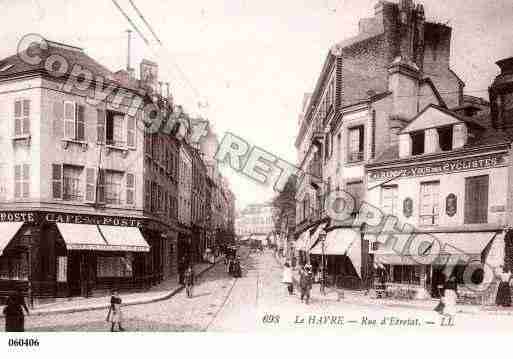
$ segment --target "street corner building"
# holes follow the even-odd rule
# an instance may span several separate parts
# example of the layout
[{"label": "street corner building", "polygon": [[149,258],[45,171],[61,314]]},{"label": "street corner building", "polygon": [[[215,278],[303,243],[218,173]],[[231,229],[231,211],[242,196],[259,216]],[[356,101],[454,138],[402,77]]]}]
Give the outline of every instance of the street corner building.
[{"label": "street corner building", "polygon": [[[451,248],[495,268],[509,261],[508,246],[504,244],[505,228],[511,220],[511,127],[513,123],[512,104],[512,59],[498,61],[501,72],[490,88],[490,101],[465,94],[465,84],[450,67],[451,39],[452,30],[449,26],[429,21],[429,9],[410,0],[398,2],[378,1],[374,8],[374,16],[359,20],[359,35],[336,44],[329,50],[313,92],[305,94],[298,122],[299,131],[296,140],[298,166],[305,175],[297,185],[295,243],[296,255],[301,262],[325,263],[329,284],[354,288],[370,288],[378,269],[385,269],[390,289],[412,288],[415,297],[438,296],[446,256],[457,257]],[[397,233],[403,224],[411,225],[419,233],[436,237],[444,251],[436,263],[418,265],[408,256],[392,251],[395,242],[380,243],[375,239],[384,231],[399,242],[408,243],[408,234]],[[327,207],[329,194],[340,190],[350,194],[354,200],[353,216],[342,222],[330,217]],[[362,223],[357,214],[364,202],[381,210],[383,223]],[[464,266],[456,266],[453,273],[461,283]],[[385,226],[386,215],[395,216],[398,224]],[[485,293],[475,300],[482,301],[493,294]]]},{"label": "street corner building", "polygon": [[[184,139],[175,138],[173,131],[146,132],[140,122],[147,116],[140,108],[151,101],[163,110],[172,111],[172,98],[168,88],[166,96],[158,82],[158,64],[145,60],[140,65],[140,79],[136,79],[132,67],[112,73],[77,47],[45,40],[45,46],[34,44],[23,54],[42,59],[37,64],[24,62],[22,56],[14,55],[0,61],[0,186],[0,230],[3,234],[0,243],[0,298],[18,290],[37,301],[63,297],[96,295],[112,289],[140,289],[148,287],[177,274],[177,252],[190,252],[189,247],[180,246],[180,238],[190,236],[190,187],[185,187],[186,196],[180,186],[191,179],[192,172],[180,173]],[[93,76],[90,87],[68,85],[74,81],[73,73],[57,74],[51,66],[47,66],[49,59],[67,61],[70,71],[75,65],[88,70]],[[97,82],[113,87],[115,91],[102,97],[94,92]],[[141,100],[136,107],[130,102],[134,97]],[[184,213],[189,219],[182,219],[178,213]]]}]

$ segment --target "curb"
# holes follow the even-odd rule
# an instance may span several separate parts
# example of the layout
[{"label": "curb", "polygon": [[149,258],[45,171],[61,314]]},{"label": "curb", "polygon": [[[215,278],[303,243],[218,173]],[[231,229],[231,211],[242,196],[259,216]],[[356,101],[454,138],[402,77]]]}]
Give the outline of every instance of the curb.
[{"label": "curb", "polygon": [[[95,305],[84,307],[70,308],[66,309],[44,310],[39,311],[36,309],[30,312],[29,317],[32,316],[53,315],[58,314],[66,314],[105,309],[109,308],[109,304],[102,304],[100,305]],[[152,303],[169,299],[184,289],[184,285],[179,285],[178,287],[173,289],[169,292],[164,295],[152,298],[141,300],[135,300],[127,303],[123,303],[123,307],[130,306]],[[196,279],[217,265],[220,261],[220,260],[205,268],[196,275]],[[3,313],[0,313],[0,318],[4,317]]]}]

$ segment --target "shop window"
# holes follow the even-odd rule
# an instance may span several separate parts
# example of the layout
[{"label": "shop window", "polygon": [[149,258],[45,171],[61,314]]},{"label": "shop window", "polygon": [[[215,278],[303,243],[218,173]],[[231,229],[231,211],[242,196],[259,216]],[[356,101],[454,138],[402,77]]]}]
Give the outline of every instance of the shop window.
[{"label": "shop window", "polygon": [[420,275],[421,265],[393,265],[391,269],[392,270],[391,277],[391,281],[395,283],[404,284],[411,284],[420,285]]},{"label": "shop window", "polygon": [[398,195],[398,185],[391,185],[389,186],[382,186],[381,201],[381,208],[385,216],[386,215],[397,215]]},{"label": "shop window", "polygon": [[465,202],[464,209],[465,207],[464,222],[465,224],[478,223],[487,223],[488,205],[489,179],[488,174],[483,176],[471,177],[465,179]]},{"label": "shop window", "polygon": [[439,192],[440,182],[436,181],[426,182],[421,183],[420,196],[420,225],[438,225],[439,219]]},{"label": "shop window", "polygon": [[19,253],[17,254],[8,256],[4,255],[0,257],[0,280],[28,280],[28,264],[27,255],[24,253]]},{"label": "shop window", "polygon": [[419,131],[421,132],[415,132],[410,134],[411,138],[412,148],[412,155],[419,155],[424,153],[425,151],[425,135],[424,131]]},{"label": "shop window", "polygon": [[15,185],[14,192],[14,198],[28,198],[30,191],[30,166],[31,165],[27,164],[14,165],[14,181]]},{"label": "shop window", "polygon": [[133,258],[125,257],[97,257],[97,276],[100,278],[128,277],[131,277],[133,274]]},{"label": "shop window", "polygon": [[453,128],[454,127],[450,126],[449,127],[445,127],[439,128],[437,129],[439,141],[439,146],[442,151],[448,151],[452,150],[453,136]]},{"label": "shop window", "polygon": [[30,134],[30,100],[27,99],[23,100],[18,100],[14,102],[14,130],[15,128],[14,135],[17,136],[24,136]]},{"label": "shop window", "polygon": [[353,163],[351,162],[356,162],[363,161],[364,157],[364,126],[357,126],[349,129],[349,147],[348,156],[349,154],[348,162]]}]

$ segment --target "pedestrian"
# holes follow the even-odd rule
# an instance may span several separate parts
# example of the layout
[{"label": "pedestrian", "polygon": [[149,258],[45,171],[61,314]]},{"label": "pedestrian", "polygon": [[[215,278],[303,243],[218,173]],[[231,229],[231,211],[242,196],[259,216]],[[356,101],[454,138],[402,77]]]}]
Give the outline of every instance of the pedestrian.
[{"label": "pedestrian", "polygon": [[117,323],[120,332],[125,330],[122,326],[122,310],[121,308],[122,304],[122,300],[117,291],[113,289],[111,297],[109,310],[107,316],[106,321],[111,323],[111,332],[113,332]]},{"label": "pedestrian", "polygon": [[182,256],[178,263],[178,264],[179,284],[182,285],[184,284],[184,275],[187,265],[187,261],[185,257],[186,256]]},{"label": "pedestrian", "polygon": [[508,271],[504,271],[504,267],[500,265],[500,273],[497,275],[500,281],[499,284],[496,299],[496,306],[511,307],[511,291],[509,282],[511,278],[511,273]]},{"label": "pedestrian", "polygon": [[192,266],[189,266],[186,271],[184,277],[186,292],[187,297],[190,298],[192,297],[192,294],[194,282],[194,274]]},{"label": "pedestrian", "polygon": [[293,295],[293,277],[292,270],[289,263],[287,261],[284,265],[282,280],[282,281],[287,287],[288,293],[289,295]]},{"label": "pedestrian", "polygon": [[310,264],[306,264],[300,273],[300,283],[301,297],[301,301],[305,300],[305,304],[309,304],[310,296],[310,292],[312,287],[313,277],[312,272],[312,268]]},{"label": "pedestrian", "polygon": [[457,288],[457,282],[455,276],[451,276],[444,286],[443,295],[443,299],[442,301],[443,305],[442,314],[446,316],[453,317],[456,313]]},{"label": "pedestrian", "polygon": [[24,298],[22,294],[18,292],[18,293],[11,295],[8,297],[6,305],[3,310],[3,313],[5,317],[5,332],[24,332],[24,310],[29,316],[29,311]]}]

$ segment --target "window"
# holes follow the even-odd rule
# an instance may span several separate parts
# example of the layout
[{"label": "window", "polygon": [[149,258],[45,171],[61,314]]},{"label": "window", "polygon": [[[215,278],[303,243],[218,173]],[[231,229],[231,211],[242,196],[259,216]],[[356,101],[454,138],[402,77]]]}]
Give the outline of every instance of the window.
[{"label": "window", "polygon": [[364,192],[363,183],[362,181],[355,181],[357,182],[353,182],[347,183],[346,188],[346,192],[347,192],[353,197],[355,201],[355,205],[353,209],[353,213],[356,213],[359,209],[361,202],[363,199]]},{"label": "window", "polygon": [[136,122],[135,117],[131,116],[127,116],[127,147],[134,148],[136,145]]},{"label": "window", "polygon": [[364,157],[364,126],[360,126],[349,129],[349,155],[348,162],[356,162],[363,161]]},{"label": "window", "polygon": [[397,215],[397,209],[398,185],[392,185],[390,186],[383,186],[382,189],[381,204],[381,208],[385,215]]},{"label": "window", "polygon": [[424,153],[425,139],[425,135],[424,131],[420,131],[422,132],[415,132],[410,135],[412,143],[412,155],[419,155]]},{"label": "window", "polygon": [[134,174],[128,173],[126,175],[126,204],[130,205],[134,205],[135,203],[135,178]]},{"label": "window", "polygon": [[145,202],[145,209],[150,210],[151,208],[151,184],[149,180],[145,180],[144,190]]},{"label": "window", "polygon": [[97,276],[105,278],[106,277],[131,277],[133,273],[133,259],[125,257],[101,257],[101,256],[97,258]]},{"label": "window", "polygon": [[453,128],[454,127],[451,126],[447,127],[437,128],[440,149],[443,151],[448,151],[452,150],[453,136]]},{"label": "window", "polygon": [[125,120],[124,118],[124,114],[108,110],[106,111],[105,128],[105,134],[106,144],[121,147],[125,146],[126,143],[124,139],[124,124]]},{"label": "window", "polygon": [[30,164],[24,164],[20,165],[14,165],[14,175],[15,185],[14,198],[27,198],[29,197],[30,169]]},{"label": "window", "polygon": [[342,134],[339,132],[337,136],[337,141],[336,139],[337,145],[336,149],[336,153],[337,171],[339,166],[341,162],[341,149],[342,151],[341,140]]},{"label": "window", "polygon": [[19,253],[8,256],[0,256],[0,279],[7,280],[28,280],[28,271],[29,267],[28,262],[28,258],[27,254],[23,253]]},{"label": "window", "polygon": [[[63,179],[62,200],[82,200],[81,179],[83,168],[74,166],[63,165]],[[54,181],[54,188],[57,181]],[[54,169],[56,167],[54,164]]]},{"label": "window", "polygon": [[393,283],[412,284],[420,284],[420,275],[421,265],[393,265],[392,268],[391,278]]},{"label": "window", "polygon": [[98,181],[98,190],[99,202],[110,204],[120,204],[121,202],[120,193],[121,195],[121,184],[123,176],[121,172],[110,171],[106,170],[100,170],[100,177]]},{"label": "window", "polygon": [[85,140],[85,109],[83,105],[78,105],[74,102],[68,101],[64,101],[64,138],[67,139],[78,140],[82,141]]},{"label": "window", "polygon": [[30,100],[17,100],[14,104],[14,129],[15,127],[14,135],[17,136],[30,135]]},{"label": "window", "polygon": [[0,163],[0,201],[5,200],[7,197],[7,183],[8,181],[6,164],[4,163]]},{"label": "window", "polygon": [[439,219],[439,186],[440,184],[437,180],[432,182],[425,182],[421,183],[420,196],[420,225],[438,225]]},{"label": "window", "polygon": [[465,205],[464,222],[465,224],[478,223],[487,223],[488,205],[489,177],[488,174],[483,176],[471,177],[465,179]]}]

